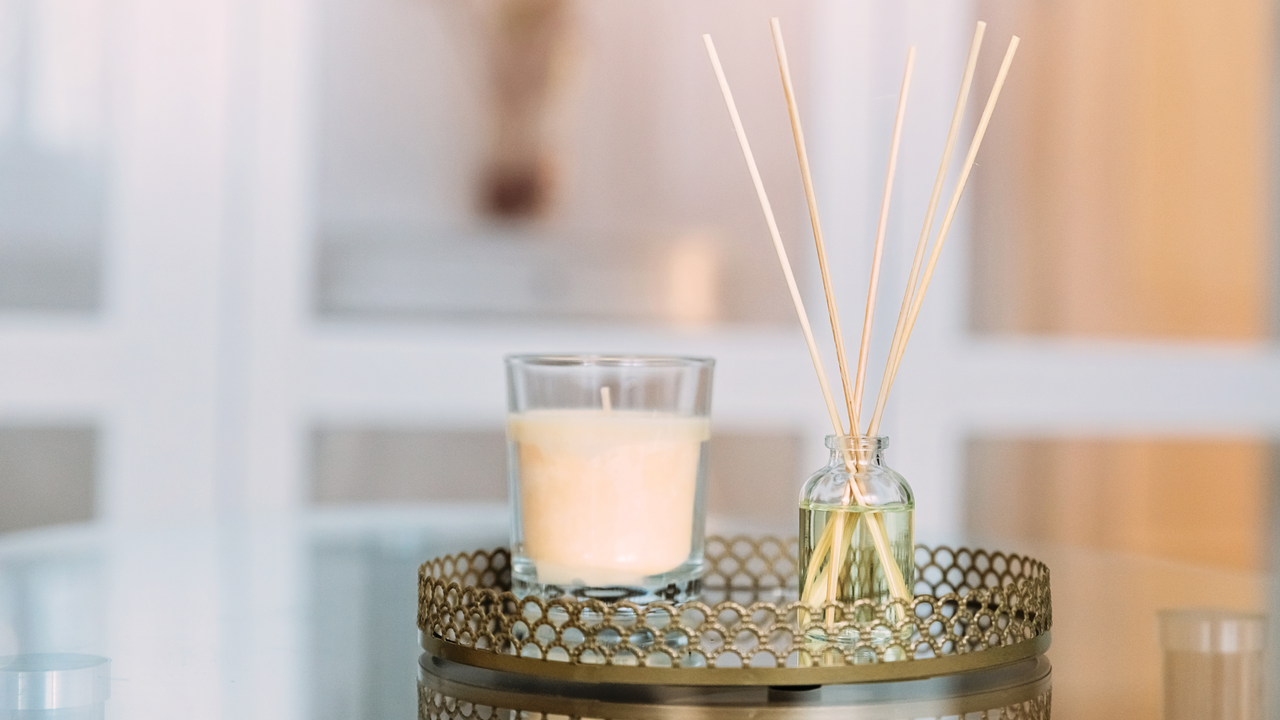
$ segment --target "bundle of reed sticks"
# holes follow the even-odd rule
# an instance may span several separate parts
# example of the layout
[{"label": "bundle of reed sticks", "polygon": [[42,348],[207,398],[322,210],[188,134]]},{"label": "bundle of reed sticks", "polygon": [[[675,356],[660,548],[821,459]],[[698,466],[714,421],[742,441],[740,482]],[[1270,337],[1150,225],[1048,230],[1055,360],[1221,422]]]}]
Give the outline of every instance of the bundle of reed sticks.
[{"label": "bundle of reed sticks", "polygon": [[[865,435],[875,438],[893,384],[968,179],[1020,40],[1013,35],[981,116],[926,263],[925,259],[941,195],[962,121],[986,25],[978,21],[968,55],[939,168],[926,211],[875,405]],[[882,257],[895,172],[916,49],[909,47],[894,125],[875,241],[856,369],[850,374],[800,118],[779,21],[773,17],[770,23],[813,231],[851,434],[862,438],[860,417]],[[779,230],[727,80],[710,34],[702,36],[761,206],[821,388],[832,427],[837,438],[846,434],[779,231]],[[802,580],[803,599],[814,607],[838,601],[838,575],[847,536],[843,514],[838,512],[814,547],[807,577]],[[864,515],[892,600],[909,601],[914,593],[894,558],[882,515],[870,511]],[[868,462],[866,454],[845,448],[844,459],[850,478],[844,494],[844,504],[868,505],[857,480],[858,469]]]}]

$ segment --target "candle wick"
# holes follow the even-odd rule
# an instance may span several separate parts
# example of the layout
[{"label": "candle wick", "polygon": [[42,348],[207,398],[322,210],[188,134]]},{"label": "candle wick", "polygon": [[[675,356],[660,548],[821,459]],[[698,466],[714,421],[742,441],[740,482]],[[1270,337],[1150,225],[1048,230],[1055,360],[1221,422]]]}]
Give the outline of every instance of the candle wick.
[{"label": "candle wick", "polygon": [[612,406],[610,392],[610,388],[606,386],[600,388],[600,392],[603,409],[606,413],[612,411]]}]

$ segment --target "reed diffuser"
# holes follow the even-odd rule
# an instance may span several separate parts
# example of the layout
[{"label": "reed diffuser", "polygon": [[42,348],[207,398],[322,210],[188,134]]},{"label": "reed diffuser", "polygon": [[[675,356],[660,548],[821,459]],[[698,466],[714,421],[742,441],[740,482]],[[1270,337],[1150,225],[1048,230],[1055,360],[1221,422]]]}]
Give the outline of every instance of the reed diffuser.
[{"label": "reed diffuser", "polygon": [[974,74],[986,23],[978,22],[962,77],[960,90],[904,294],[879,391],[865,434],[861,430],[860,414],[880,270],[899,146],[916,49],[909,48],[894,126],[872,260],[870,279],[855,372],[850,374],[804,138],[779,21],[773,17],[771,28],[811,221],[849,423],[847,432],[832,392],[778,227],[722,66],[710,35],[702,36],[749,171],[815,369],[833,431],[828,440],[833,462],[810,478],[801,497],[800,591],[804,603],[823,612],[827,628],[833,627],[836,606],[861,600],[899,603],[904,612],[913,595],[914,497],[904,478],[884,465],[882,451],[887,441],[877,435],[885,405],[993,111],[1020,40],[1012,37],[982,114],[928,258],[924,259]]}]

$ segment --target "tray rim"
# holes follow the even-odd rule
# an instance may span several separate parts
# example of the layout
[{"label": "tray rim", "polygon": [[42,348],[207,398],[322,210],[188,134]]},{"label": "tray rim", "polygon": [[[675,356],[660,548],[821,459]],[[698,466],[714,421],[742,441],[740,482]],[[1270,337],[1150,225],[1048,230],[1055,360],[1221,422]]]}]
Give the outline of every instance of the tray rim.
[{"label": "tray rim", "polygon": [[419,630],[419,644],[425,652],[449,661],[486,669],[566,681],[679,686],[772,686],[829,685],[917,680],[1003,666],[1042,655],[1050,648],[1052,631],[1046,631],[1028,640],[991,649],[917,660],[808,668],[692,668],[583,664],[501,654],[459,645]]}]

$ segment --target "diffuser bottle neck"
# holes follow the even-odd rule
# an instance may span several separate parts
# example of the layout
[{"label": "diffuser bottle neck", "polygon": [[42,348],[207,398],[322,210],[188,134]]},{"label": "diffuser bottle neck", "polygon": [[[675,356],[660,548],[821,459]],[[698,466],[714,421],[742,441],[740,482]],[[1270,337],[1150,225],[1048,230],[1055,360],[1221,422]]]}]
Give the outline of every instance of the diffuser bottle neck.
[{"label": "diffuser bottle neck", "polygon": [[852,454],[859,464],[884,466],[883,451],[888,445],[888,436],[876,436],[828,435],[825,440],[825,444],[831,451],[830,461],[832,465],[844,465],[848,454]]},{"label": "diffuser bottle neck", "polygon": [[914,497],[909,485],[903,476],[885,464],[882,452],[888,441],[882,437],[833,437],[827,437],[827,446],[831,451],[831,458],[828,464],[810,476],[801,492],[801,502],[816,506],[858,505],[872,507],[894,506],[900,508],[914,508]]}]

